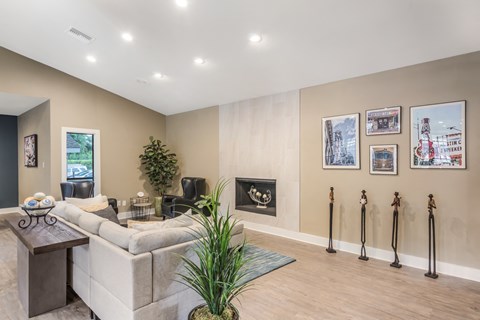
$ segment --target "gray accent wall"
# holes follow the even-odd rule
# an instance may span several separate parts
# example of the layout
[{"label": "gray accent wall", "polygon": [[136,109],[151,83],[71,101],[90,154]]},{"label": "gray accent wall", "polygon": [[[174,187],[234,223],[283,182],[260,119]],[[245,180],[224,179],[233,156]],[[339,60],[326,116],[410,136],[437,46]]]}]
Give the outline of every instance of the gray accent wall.
[{"label": "gray accent wall", "polygon": [[9,208],[18,206],[18,161],[17,130],[17,117],[15,116],[0,115],[0,208]]}]

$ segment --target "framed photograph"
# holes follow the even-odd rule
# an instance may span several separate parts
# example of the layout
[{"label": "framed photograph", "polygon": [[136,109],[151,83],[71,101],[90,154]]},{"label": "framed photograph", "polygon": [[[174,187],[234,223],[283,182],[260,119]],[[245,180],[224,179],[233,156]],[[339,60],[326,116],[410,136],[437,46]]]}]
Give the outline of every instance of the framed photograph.
[{"label": "framed photograph", "polygon": [[420,106],[415,106],[410,108],[410,164],[411,168],[466,169],[466,161],[465,124],[466,120],[465,115],[466,101],[451,102]]},{"label": "framed photograph", "polygon": [[398,146],[395,144],[388,145],[370,145],[370,174],[389,175],[398,175],[397,166],[397,154]]},{"label": "framed photograph", "polygon": [[37,134],[35,134],[24,137],[24,165],[27,167],[36,167],[38,166],[37,159]]},{"label": "framed photograph", "polygon": [[395,134],[401,133],[401,106],[396,106],[387,108],[370,110],[366,110],[366,136],[372,135]]},{"label": "framed photograph", "polygon": [[360,158],[359,151],[360,147],[359,142],[359,114],[354,114],[322,118],[323,140],[323,169],[360,169]]}]

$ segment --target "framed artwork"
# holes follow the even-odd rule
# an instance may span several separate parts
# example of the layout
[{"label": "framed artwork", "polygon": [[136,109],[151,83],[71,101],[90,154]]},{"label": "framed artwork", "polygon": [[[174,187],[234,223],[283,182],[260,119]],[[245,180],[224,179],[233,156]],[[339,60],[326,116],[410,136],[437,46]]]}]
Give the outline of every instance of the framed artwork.
[{"label": "framed artwork", "polygon": [[387,108],[370,110],[366,110],[366,135],[400,134],[401,132],[401,106],[396,106]]},{"label": "framed artwork", "polygon": [[24,137],[24,165],[27,167],[36,167],[38,166],[37,159],[37,134],[35,134]]},{"label": "framed artwork", "polygon": [[353,114],[322,118],[323,140],[323,169],[360,169],[359,140],[359,113]]},{"label": "framed artwork", "polygon": [[398,146],[395,144],[391,144],[389,145],[370,145],[370,174],[387,175],[398,175],[397,164],[398,166],[397,158]]},{"label": "framed artwork", "polygon": [[457,101],[451,102],[420,106],[410,107],[410,168],[466,169],[465,121],[466,101]]}]

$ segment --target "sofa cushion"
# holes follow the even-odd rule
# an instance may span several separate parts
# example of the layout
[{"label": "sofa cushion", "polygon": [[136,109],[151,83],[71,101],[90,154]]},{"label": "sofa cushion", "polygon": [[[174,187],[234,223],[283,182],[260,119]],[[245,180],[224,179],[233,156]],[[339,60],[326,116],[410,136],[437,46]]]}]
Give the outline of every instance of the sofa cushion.
[{"label": "sofa cushion", "polygon": [[93,234],[97,235],[101,224],[109,220],[99,217],[99,216],[89,213],[83,212],[80,216],[78,220],[78,225],[83,229]]},{"label": "sofa cushion", "polygon": [[66,218],[66,215],[65,210],[67,206],[68,205],[66,201],[59,201],[55,203],[55,207],[49,212],[59,217]]},{"label": "sofa cushion", "polygon": [[125,228],[121,226],[110,221],[102,223],[99,229],[99,236],[120,247],[124,249],[128,249],[131,236],[139,232],[138,230],[131,229]]},{"label": "sofa cushion", "polygon": [[138,254],[173,245],[197,239],[198,237],[197,231],[204,235],[205,230],[199,225],[194,225],[190,227],[184,227],[164,229],[158,229],[140,232],[135,234],[130,238],[128,251],[133,254]]},{"label": "sofa cushion", "polygon": [[84,211],[77,207],[73,205],[67,205],[65,208],[65,216],[66,220],[76,225],[79,225],[79,219],[81,215],[85,213]]}]

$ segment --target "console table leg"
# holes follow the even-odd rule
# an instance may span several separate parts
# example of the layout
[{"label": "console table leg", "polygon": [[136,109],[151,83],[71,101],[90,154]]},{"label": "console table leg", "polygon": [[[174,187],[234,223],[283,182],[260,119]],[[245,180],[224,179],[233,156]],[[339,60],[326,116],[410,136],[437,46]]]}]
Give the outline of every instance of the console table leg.
[{"label": "console table leg", "polygon": [[66,264],[67,258],[66,253],[66,249],[40,254],[32,255],[22,242],[17,240],[17,275],[19,299],[29,318],[66,305],[67,301],[67,294],[66,277],[67,269]]}]

